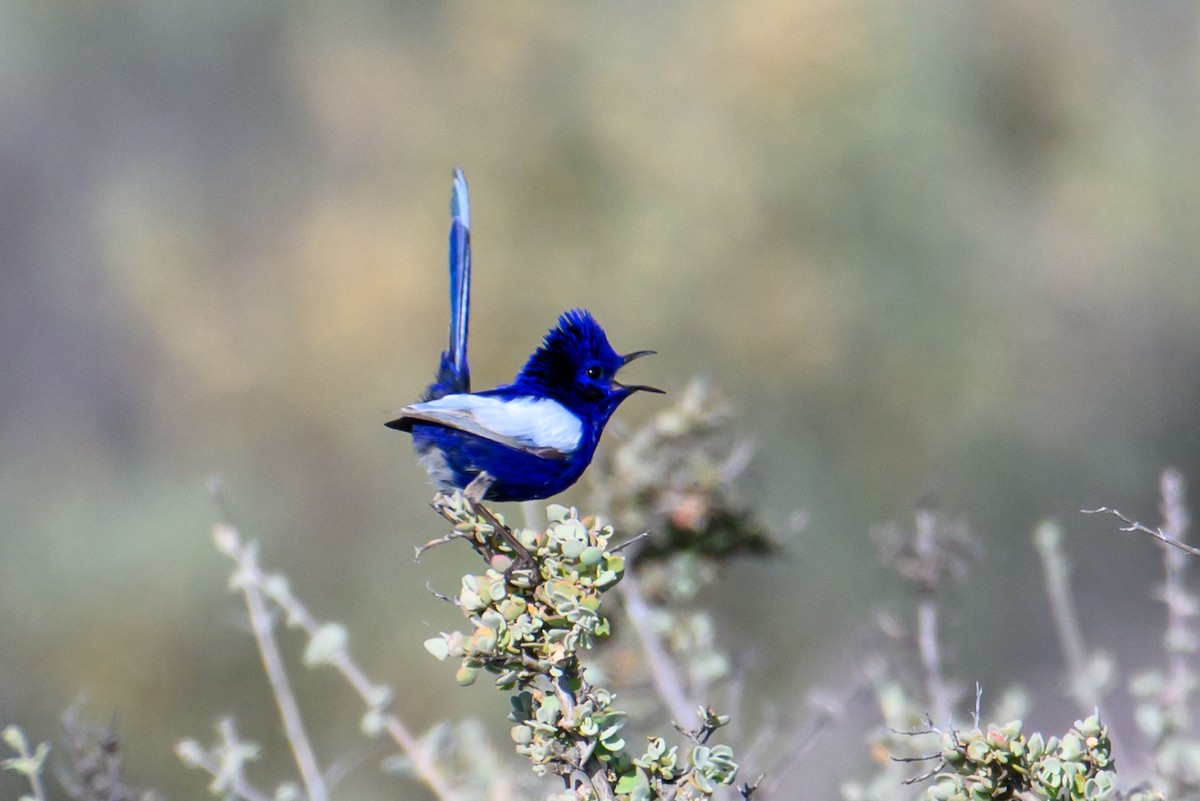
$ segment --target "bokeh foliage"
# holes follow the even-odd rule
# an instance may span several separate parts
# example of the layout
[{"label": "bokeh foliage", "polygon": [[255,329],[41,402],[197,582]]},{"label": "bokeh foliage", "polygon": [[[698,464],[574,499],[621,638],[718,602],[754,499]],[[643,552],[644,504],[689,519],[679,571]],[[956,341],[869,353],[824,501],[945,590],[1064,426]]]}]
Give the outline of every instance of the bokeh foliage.
[{"label": "bokeh foliage", "polygon": [[[422,686],[438,674],[414,645],[453,620],[416,621],[401,611],[424,594],[426,574],[409,559],[429,492],[403,438],[381,429],[388,412],[419,394],[443,345],[445,204],[450,166],[467,169],[476,205],[477,282],[472,357],[480,384],[506,381],[561,309],[589,305],[623,348],[658,349],[637,371],[677,393],[697,370],[714,376],[760,444],[755,499],[782,517],[803,507],[811,523],[789,558],[742,569],[714,599],[732,624],[732,649],[761,660],[761,690],[787,696],[839,658],[846,628],[889,588],[871,563],[870,524],[893,518],[929,488],[988,548],[987,584],[959,599],[966,613],[1009,598],[1005,619],[962,638],[960,674],[988,679],[1052,665],[1056,655],[1036,601],[1011,589],[1037,574],[1032,554],[1010,546],[1046,514],[1059,515],[1071,536],[1101,537],[1105,527],[1063,516],[1103,501],[1152,510],[1151,480],[1163,463],[1200,476],[1200,326],[1200,164],[1193,154],[1200,86],[1197,10],[1187,5],[956,3],[708,2],[594,7],[358,2],[339,5],[0,2],[0,693],[0,717],[45,733],[82,689],[94,708],[118,710],[126,741],[165,744],[127,755],[136,783],[187,795],[167,744],[237,706],[243,722],[272,711],[226,601],[210,592],[224,569],[208,548],[207,476],[223,475],[237,523],[287,556],[283,569],[375,649],[362,660]],[[1110,536],[1073,552],[1090,629],[1138,659],[1155,560],[1137,545]],[[408,714],[431,721],[479,699],[414,692]],[[428,566],[444,587],[462,574],[452,557],[434,556]],[[650,417],[653,399],[622,408],[622,420]],[[319,677],[298,689],[325,698]]]}]

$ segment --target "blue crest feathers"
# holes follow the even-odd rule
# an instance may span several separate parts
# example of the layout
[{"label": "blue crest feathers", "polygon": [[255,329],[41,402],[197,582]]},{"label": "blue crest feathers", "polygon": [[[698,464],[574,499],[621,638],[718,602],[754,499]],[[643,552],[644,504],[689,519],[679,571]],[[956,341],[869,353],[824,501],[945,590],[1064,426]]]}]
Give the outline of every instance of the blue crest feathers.
[{"label": "blue crest feathers", "polygon": [[541,345],[530,358],[517,376],[517,383],[531,383],[547,389],[570,386],[574,384],[580,366],[587,361],[596,361],[611,365],[614,371],[621,359],[612,348],[603,329],[586,309],[573,309],[562,314],[555,327],[546,334]]}]

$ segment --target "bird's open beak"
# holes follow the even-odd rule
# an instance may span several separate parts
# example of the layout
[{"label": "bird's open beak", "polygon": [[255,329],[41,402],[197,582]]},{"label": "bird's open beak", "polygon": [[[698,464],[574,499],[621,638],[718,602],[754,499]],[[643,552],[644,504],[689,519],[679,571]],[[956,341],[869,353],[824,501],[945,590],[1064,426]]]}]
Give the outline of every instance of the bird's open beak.
[{"label": "bird's open beak", "polygon": [[[644,385],[625,385],[613,380],[614,385],[632,392],[638,391],[653,392],[651,393],[665,394],[664,390],[652,386]],[[655,354],[656,352],[652,350],[641,350],[624,355],[621,359],[621,367],[634,360],[644,356]]]}]

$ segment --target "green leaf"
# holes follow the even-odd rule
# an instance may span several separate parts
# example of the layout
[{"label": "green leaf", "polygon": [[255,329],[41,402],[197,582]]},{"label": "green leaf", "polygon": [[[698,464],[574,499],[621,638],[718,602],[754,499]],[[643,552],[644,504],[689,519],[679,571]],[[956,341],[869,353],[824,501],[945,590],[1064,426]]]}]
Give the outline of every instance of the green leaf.
[{"label": "green leaf", "polygon": [[617,794],[622,794],[631,793],[641,783],[646,783],[645,776],[639,771],[625,774],[619,777],[614,789]]},{"label": "green leaf", "polygon": [[426,650],[437,659],[444,662],[449,656],[449,647],[444,637],[438,636],[426,640],[423,644]]}]

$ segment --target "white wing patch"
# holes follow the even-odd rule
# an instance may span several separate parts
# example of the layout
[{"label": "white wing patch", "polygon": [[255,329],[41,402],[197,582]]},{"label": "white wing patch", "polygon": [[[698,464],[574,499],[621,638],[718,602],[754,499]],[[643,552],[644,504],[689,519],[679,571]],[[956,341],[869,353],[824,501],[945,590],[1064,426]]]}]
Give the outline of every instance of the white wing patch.
[{"label": "white wing patch", "polygon": [[402,415],[475,433],[490,439],[552,458],[566,458],[580,445],[583,432],[582,420],[556,401],[543,398],[504,399],[495,397],[466,394],[452,394],[434,400],[410,405],[401,410]]}]

